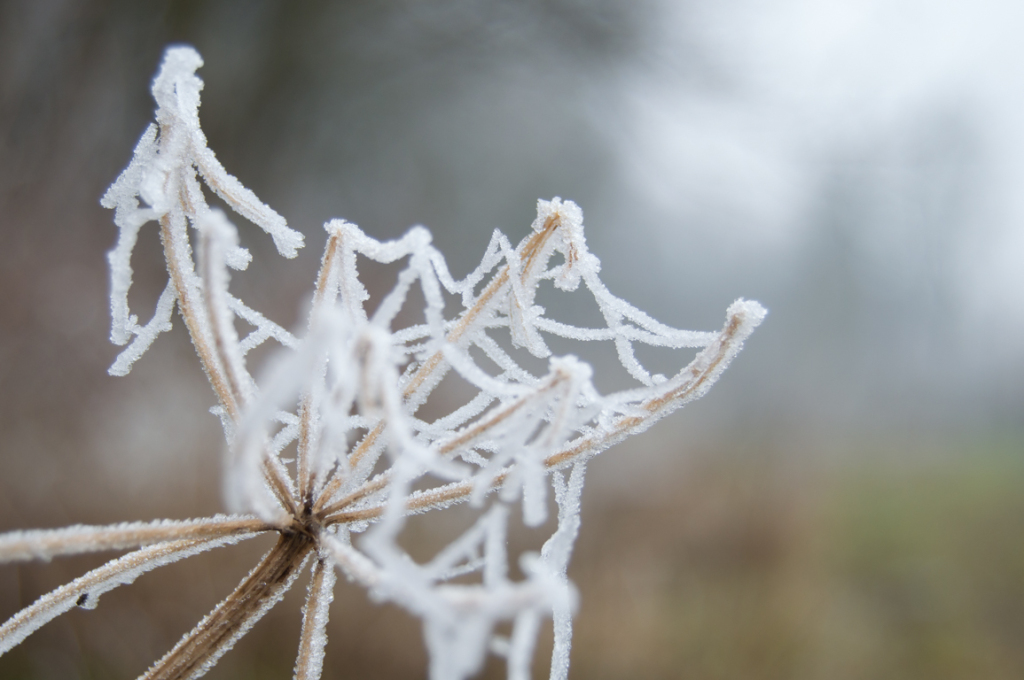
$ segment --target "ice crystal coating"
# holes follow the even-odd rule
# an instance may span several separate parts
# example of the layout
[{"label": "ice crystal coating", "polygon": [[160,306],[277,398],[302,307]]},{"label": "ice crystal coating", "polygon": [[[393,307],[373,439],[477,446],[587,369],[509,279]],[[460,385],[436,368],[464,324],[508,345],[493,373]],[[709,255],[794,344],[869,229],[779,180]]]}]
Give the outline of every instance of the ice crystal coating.
[{"label": "ice crystal coating", "polygon": [[[146,129],[129,164],[103,197],[121,233],[110,254],[112,342],[127,346],[109,370],[122,376],[170,324],[177,306],[217,398],[227,440],[223,464],[225,504],[238,515],[187,521],[17,532],[0,536],[0,562],[101,550],[138,548],[41,599],[0,627],[0,652],[10,648],[42,624],[74,605],[92,607],[101,593],[157,566],[263,532],[278,532],[279,541],[232,593],[142,677],[151,678],[200,677],[280,598],[309,562],[313,563],[294,677],[309,680],[321,676],[336,569],[379,599],[393,601],[421,619],[434,680],[463,680],[480,670],[489,652],[506,658],[509,678],[528,679],[538,629],[551,616],[555,635],[550,677],[567,678],[576,592],[566,574],[580,522],[580,498],[588,459],[708,391],[765,315],[763,307],[740,299],[730,306],[721,332],[697,332],[672,329],[609,292],[599,278],[600,262],[586,245],[582,210],[570,200],[540,200],[529,234],[516,245],[496,230],[478,266],[463,279],[454,279],[426,229],[417,226],[395,241],[377,241],[349,222],[332,219],[306,331],[299,339],[230,294],[230,269],[245,269],[252,261],[228,215],[207,205],[203,186],[218,194],[237,214],[270,234],[282,256],[293,257],[303,238],[221,166],[207,145],[198,120],[201,57],[190,47],[169,48],[153,86],[157,122]],[[126,303],[132,277],[131,256],[140,230],[153,221],[160,231],[170,279],[149,322],[141,325]],[[478,512],[477,522],[427,562],[419,563],[402,546],[407,517],[465,502]],[[553,336],[581,342],[611,342],[635,387],[605,395],[594,388],[592,367],[575,356],[553,356],[546,339]],[[590,329],[557,322],[536,300],[545,285],[594,300],[604,324]],[[633,353],[635,344],[699,351],[672,378],[650,374]],[[427,420],[420,409],[449,373],[471,386],[476,395],[444,416]],[[557,510],[554,529],[537,552],[508,555],[507,538],[513,512],[537,533],[546,525],[552,496]],[[395,285],[368,314],[369,293],[358,277],[361,260],[401,264]],[[258,383],[247,366],[246,353],[271,337],[284,346]],[[523,353],[548,361],[545,371],[528,371]],[[413,289],[424,303],[413,322],[407,313]],[[236,334],[236,318],[254,327],[244,338]],[[503,623],[512,627],[508,638],[495,633]],[[513,579],[512,559],[523,577]]]},{"label": "ice crystal coating", "polygon": [[[194,73],[203,63],[198,53],[190,47],[169,48],[151,90],[158,105],[155,124],[150,124],[137,145],[131,162],[102,197],[101,205],[115,211],[115,222],[121,231],[117,244],[108,256],[111,273],[111,341],[118,345],[131,344],[118,358],[109,373],[124,376],[160,333],[170,329],[171,313],[176,302],[181,306],[183,297],[201,287],[192,265],[186,222],[199,229],[201,221],[210,221],[211,212],[196,174],[235,211],[271,235],[280,254],[291,259],[303,245],[303,235],[287,227],[284,218],[263,203],[222,166],[208,146],[199,123],[198,110],[203,83]],[[150,321],[142,327],[129,309],[127,298],[132,280],[131,254],[141,228],[150,221],[158,221],[163,239],[173,238],[183,249],[166,248],[167,259],[179,267],[182,281],[170,280]],[[254,337],[244,351],[272,336],[287,344],[293,339],[288,333],[232,298],[233,312],[255,325]],[[248,251],[233,244],[223,255],[226,263],[233,269],[244,270],[252,259]]]}]

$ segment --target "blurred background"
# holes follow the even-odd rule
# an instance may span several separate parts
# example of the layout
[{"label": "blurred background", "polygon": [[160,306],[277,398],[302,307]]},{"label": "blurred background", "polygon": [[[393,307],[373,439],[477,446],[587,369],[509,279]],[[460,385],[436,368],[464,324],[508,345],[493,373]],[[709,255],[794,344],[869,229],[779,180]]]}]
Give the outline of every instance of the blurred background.
[{"label": "blurred background", "polygon": [[[716,330],[736,297],[759,299],[771,314],[709,396],[592,463],[572,576],[581,592],[571,673],[572,678],[1024,678],[1024,203],[1024,5],[1008,0],[802,0],[697,2],[689,0],[419,0],[323,2],[1,1],[0,18],[0,530],[209,514],[218,511],[221,435],[210,392],[179,321],[125,379],[105,374],[118,349],[108,343],[106,254],[117,232],[98,198],[125,165],[154,108],[148,89],[166,44],[192,43],[205,58],[201,119],[212,149],[229,170],[306,235],[307,247],[293,262],[279,259],[262,233],[242,232],[257,261],[232,283],[254,306],[290,328],[299,323],[324,244],[323,221],[343,216],[377,238],[397,237],[413,224],[428,225],[457,277],[474,267],[496,227],[516,242],[528,231],[537,198],[571,198],[585,210],[588,241],[610,290],[675,327]],[[98,609],[61,616],[0,660],[1,678],[124,678],[139,675],[236,584],[266,546],[247,544],[162,569],[106,596]],[[333,610],[325,677],[425,677],[419,623],[341,583]],[[230,653],[208,677],[288,678],[298,635],[301,586]],[[0,619],[103,561],[93,557],[0,568]],[[136,251],[134,305],[145,317],[165,282],[158,240],[151,228]],[[536,675],[547,675],[543,644]]]}]

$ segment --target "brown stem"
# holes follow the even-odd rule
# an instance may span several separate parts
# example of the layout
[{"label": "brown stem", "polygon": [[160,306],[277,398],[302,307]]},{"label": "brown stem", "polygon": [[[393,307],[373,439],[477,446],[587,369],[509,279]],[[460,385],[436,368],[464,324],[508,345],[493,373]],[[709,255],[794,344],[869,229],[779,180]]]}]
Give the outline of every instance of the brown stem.
[{"label": "brown stem", "polygon": [[[315,480],[310,466],[313,407],[311,396],[307,393],[303,398],[299,411],[300,427],[297,448],[296,465],[299,497],[304,503],[310,502]],[[333,267],[341,249],[341,235],[336,232],[331,235],[326,246],[320,270],[318,274],[310,316],[310,329],[324,304],[329,301],[328,285]]]},{"label": "brown stem", "polygon": [[335,566],[322,557],[314,562],[306,604],[303,613],[303,620],[298,653],[295,666],[294,680],[319,680],[322,672],[322,662],[326,633],[325,628],[335,581]]},{"label": "brown stem", "polygon": [[[185,274],[180,267],[180,260],[188,254],[178,253],[169,214],[165,214],[160,220],[160,233],[169,275],[175,288],[179,311],[185,323],[202,366],[216,395],[232,422],[237,423],[239,418],[239,402],[236,396],[237,387],[232,389],[231,382],[224,372],[224,364],[217,361],[217,352],[210,347],[210,339],[206,337],[198,320],[205,301],[194,299],[185,281]],[[283,506],[294,513],[295,506],[281,472],[264,461],[263,471],[268,483]],[[194,216],[194,209],[182,194],[182,204],[187,214]],[[216,323],[213,323],[215,336],[214,342],[222,342],[216,331]]]},{"label": "brown stem", "polygon": [[200,261],[202,265],[202,295],[206,310],[208,323],[213,342],[213,348],[227,387],[235,403],[242,409],[246,406],[241,384],[242,378],[236,374],[238,369],[232,360],[227,347],[229,340],[222,331],[231,320],[221,318],[218,314],[219,306],[214,299],[218,292],[212,281],[215,275],[214,268],[223,264],[215,260],[211,251],[215,246],[211,242],[210,233],[204,233],[201,240]]},{"label": "brown stem", "polygon": [[385,488],[391,481],[391,471],[389,470],[380,474],[364,483],[353,492],[322,509],[317,511],[317,516],[326,517],[347,507],[370,494]]},{"label": "brown stem", "polygon": [[276,499],[280,502],[283,508],[292,516],[297,516],[298,508],[285,479],[287,473],[279,459],[264,455],[262,466],[264,477]]},{"label": "brown stem", "polygon": [[742,324],[744,318],[738,314],[730,318],[712,347],[698,355],[682,373],[690,372],[689,379],[683,381],[671,390],[643,402],[640,407],[647,415],[625,416],[619,419],[610,431],[598,436],[585,438],[569,447],[546,458],[544,463],[547,468],[558,467],[577,457],[592,452],[601,451],[647,425],[671,409],[688,402],[717,374],[719,368],[726,359]]},{"label": "brown stem", "polygon": [[230,596],[220,604],[189,634],[142,676],[141,680],[180,680],[196,677],[211,663],[216,661],[265,611],[267,603],[275,601],[292,582],[295,570],[300,566],[314,545],[313,539],[303,532],[282,534],[275,546]]},{"label": "brown stem", "polygon": [[179,522],[85,527],[79,526],[60,529],[25,531],[0,536],[0,559],[1,563],[38,559],[48,560],[57,556],[136,548],[161,542],[202,539],[212,539],[235,534],[266,531],[275,528],[258,519],[224,519],[220,520],[196,520]]},{"label": "brown stem", "polygon": [[[472,480],[467,480],[424,491],[413,493],[408,499],[406,507],[408,511],[413,512],[428,509],[434,506],[465,501],[473,491],[474,485]],[[324,526],[379,519],[386,509],[385,504],[346,512],[339,512],[323,519]],[[491,482],[491,490],[501,486],[512,468],[505,468],[498,473]]]},{"label": "brown stem", "polygon": [[[569,443],[566,447],[544,459],[544,466],[548,469],[561,467],[575,459],[600,452],[631,434],[646,427],[670,410],[691,400],[719,371],[735,343],[743,338],[736,338],[744,321],[743,314],[735,314],[727,320],[726,325],[713,344],[698,355],[679,375],[689,374],[689,378],[683,380],[663,393],[644,401],[639,407],[646,414],[621,417],[610,430],[599,435],[579,438]],[[415,493],[408,498],[406,509],[412,512],[421,511],[432,507],[466,500],[475,488],[472,479]],[[345,523],[377,519],[383,514],[386,506],[380,505],[341,513],[344,508],[334,503],[331,514],[326,513],[323,521],[327,524]],[[499,486],[512,468],[504,468],[492,482],[492,488]]]},{"label": "brown stem", "polygon": [[160,233],[169,275],[175,287],[179,310],[188,330],[202,366],[218,399],[232,421],[237,423],[238,415],[238,408],[232,393],[218,367],[213,350],[210,348],[208,340],[201,331],[202,327],[198,320],[197,309],[203,304],[193,299],[190,290],[185,283],[184,274],[179,267],[179,259],[182,255],[176,251],[176,244],[170,222],[170,214],[165,214],[160,220]]},{"label": "brown stem", "polygon": [[[471,308],[465,311],[447,336],[446,343],[456,343],[465,334],[494,297],[508,284],[510,266],[506,265],[491,281]],[[521,279],[526,280],[537,262],[537,258],[547,240],[552,236],[560,225],[558,213],[549,216],[541,230],[533,233],[524,240],[516,250],[523,263]],[[446,370],[442,351],[437,351],[419,367],[403,390],[402,397],[407,402],[412,401],[423,384],[438,370]],[[363,438],[349,456],[349,468],[355,467],[362,458],[374,445],[384,430],[385,424],[382,420]],[[325,506],[342,485],[344,479],[337,474],[325,487],[319,495],[313,509],[315,513],[322,513]]]}]

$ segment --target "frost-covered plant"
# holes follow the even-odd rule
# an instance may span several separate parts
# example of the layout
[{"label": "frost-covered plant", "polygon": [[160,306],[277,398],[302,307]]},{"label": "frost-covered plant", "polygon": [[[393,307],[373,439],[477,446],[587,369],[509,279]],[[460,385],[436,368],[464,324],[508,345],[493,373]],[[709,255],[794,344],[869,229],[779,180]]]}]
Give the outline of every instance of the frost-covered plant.
[{"label": "frost-covered plant", "polygon": [[[425,228],[415,227],[399,240],[380,243],[346,221],[332,220],[304,337],[297,338],[229,293],[229,272],[246,268],[251,258],[225,214],[208,206],[201,181],[240,215],[268,233],[283,256],[293,258],[304,239],[223,168],[207,145],[198,120],[201,57],[190,47],[169,48],[152,90],[159,108],[136,148],[133,159],[103,198],[121,232],[111,256],[112,342],[126,346],[109,371],[124,376],[160,333],[169,329],[177,306],[217,398],[226,437],[224,496],[231,514],[198,519],[15,532],[0,536],[0,561],[29,560],[96,551],[133,550],[40,598],[0,627],[0,654],[7,651],[45,623],[75,606],[94,608],[101,594],[160,566],[272,531],[278,541],[237,588],[142,677],[199,678],[282,596],[309,563],[313,565],[294,677],[319,678],[326,641],[325,630],[337,569],[380,599],[395,602],[422,619],[434,679],[464,679],[480,669],[488,652],[506,657],[509,678],[527,678],[539,624],[548,616],[555,622],[551,678],[567,677],[575,592],[565,573],[579,525],[579,501],[588,459],[707,391],[766,313],[757,303],[740,300],[729,307],[724,328],[716,333],[681,331],[663,325],[610,293],[598,277],[599,260],[586,249],[580,208],[566,200],[540,201],[531,232],[516,247],[496,231],[478,267],[462,280],[453,278]],[[141,227],[157,222],[170,276],[151,319],[143,325],[128,307],[132,251]],[[398,540],[408,517],[464,503],[478,510],[477,523],[426,563],[414,562]],[[585,342],[610,341],[637,387],[601,396],[591,383],[591,367],[573,356],[551,357],[544,335]],[[579,328],[549,318],[534,298],[546,280],[564,292],[586,287],[605,320],[601,328]],[[554,530],[539,552],[519,555],[520,579],[511,576],[506,538],[510,514],[521,511],[524,524],[537,528],[547,521],[549,485],[558,511]],[[431,393],[451,370],[477,391],[469,402],[430,423],[418,414]],[[634,343],[670,348],[700,348],[695,358],[672,378],[649,374],[633,354]],[[368,316],[368,293],[358,278],[358,258],[403,265],[394,287]],[[284,347],[259,385],[246,367],[247,352],[272,337]],[[402,325],[398,315],[415,285],[425,301],[422,324]],[[514,359],[514,347],[549,361],[546,374],[536,376]],[[238,318],[253,329],[241,339],[235,331]],[[453,317],[445,316],[446,301],[462,308]],[[495,632],[502,621],[511,626],[509,638]]]}]

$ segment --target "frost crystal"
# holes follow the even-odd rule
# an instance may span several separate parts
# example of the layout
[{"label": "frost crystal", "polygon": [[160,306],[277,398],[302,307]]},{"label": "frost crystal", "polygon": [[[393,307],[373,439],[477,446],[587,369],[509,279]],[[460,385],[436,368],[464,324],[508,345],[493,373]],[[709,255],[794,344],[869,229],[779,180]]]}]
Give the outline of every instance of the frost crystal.
[{"label": "frost crystal", "polygon": [[[707,391],[766,314],[757,303],[739,300],[730,306],[721,332],[691,332],[667,327],[608,291],[599,278],[600,260],[587,249],[581,209],[569,200],[539,200],[531,232],[516,246],[496,230],[478,266],[462,280],[454,279],[426,229],[418,226],[396,241],[379,242],[346,221],[331,220],[306,332],[298,339],[229,293],[230,271],[247,268],[251,259],[227,215],[208,206],[202,184],[220,196],[232,210],[270,235],[282,256],[293,257],[303,238],[220,166],[198,124],[201,57],[189,47],[170,48],[153,85],[158,121],[144,132],[131,162],[103,197],[103,205],[114,210],[121,237],[110,254],[112,341],[126,347],[109,371],[122,376],[170,324],[173,308],[178,308],[217,397],[228,440],[225,458],[225,502],[236,515],[189,521],[21,532],[0,536],[0,560],[21,560],[96,550],[138,548],[39,600],[0,628],[0,650],[7,650],[45,622],[76,604],[93,607],[99,594],[157,566],[266,531],[279,533],[278,543],[228,597],[146,673],[147,678],[199,677],[282,596],[307,563],[313,562],[295,678],[318,678],[322,668],[336,568],[380,599],[394,601],[422,619],[432,678],[458,680],[476,674],[490,652],[506,658],[509,678],[528,678],[537,632],[544,617],[553,618],[555,638],[550,677],[567,677],[576,592],[566,573],[576,535],[585,468],[591,457]],[[132,277],[131,254],[140,230],[156,221],[165,251],[169,281],[149,322],[142,326],[126,304]],[[415,562],[401,543],[407,517],[466,502],[480,513],[475,525],[425,563]],[[582,342],[611,342],[636,387],[602,396],[593,385],[591,366],[573,356],[553,356],[545,339],[554,336]],[[551,319],[537,301],[537,291],[548,283],[563,292],[587,290],[605,322],[598,328],[577,327]],[[547,522],[551,497],[557,507],[555,529],[536,554],[508,555],[507,526],[514,512],[538,532]],[[368,315],[358,264],[362,259],[402,265],[395,286]],[[473,387],[475,397],[444,416],[427,421],[420,409],[448,373]],[[651,376],[634,354],[634,345],[700,350],[674,377]],[[272,337],[284,347],[259,385],[247,368],[246,352]],[[409,293],[416,287],[425,304],[414,323],[408,322]],[[547,360],[547,371],[532,373],[523,363],[523,353]],[[242,339],[236,333],[236,318],[253,327]],[[495,633],[503,623],[512,627],[508,639]],[[524,577],[512,578],[511,559]]]}]

